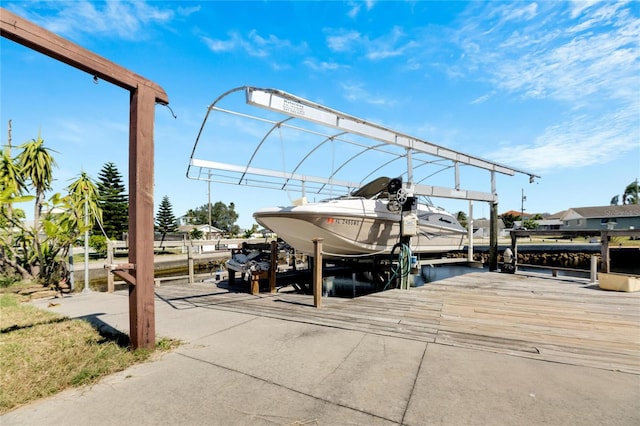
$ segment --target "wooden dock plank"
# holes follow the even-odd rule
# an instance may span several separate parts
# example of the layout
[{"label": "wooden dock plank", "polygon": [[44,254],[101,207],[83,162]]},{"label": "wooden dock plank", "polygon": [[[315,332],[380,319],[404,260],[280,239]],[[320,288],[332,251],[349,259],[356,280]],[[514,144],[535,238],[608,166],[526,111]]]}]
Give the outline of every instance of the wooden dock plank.
[{"label": "wooden dock plank", "polygon": [[584,281],[542,277],[481,272],[474,272],[407,290],[395,289],[351,299],[323,298],[322,309],[314,309],[312,296],[289,293],[261,294],[254,296],[208,284],[186,286],[173,285],[157,288],[160,298],[181,308],[197,307],[228,310],[269,317],[425,342],[478,349],[549,361],[629,372],[640,375],[640,293],[623,293],[603,291]]}]

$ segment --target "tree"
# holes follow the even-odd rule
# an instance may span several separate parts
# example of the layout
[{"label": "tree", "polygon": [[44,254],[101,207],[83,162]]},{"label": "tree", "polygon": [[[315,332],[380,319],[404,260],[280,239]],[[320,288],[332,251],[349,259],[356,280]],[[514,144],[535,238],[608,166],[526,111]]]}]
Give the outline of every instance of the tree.
[{"label": "tree", "polygon": [[512,214],[504,214],[500,216],[504,224],[505,228],[509,229],[513,228],[514,222],[518,220],[520,220],[520,216],[516,216]]},{"label": "tree", "polygon": [[627,185],[623,193],[622,202],[624,204],[640,204],[639,191],[639,184],[637,179],[628,185]]},{"label": "tree", "polygon": [[[17,157],[17,163],[21,174],[29,187],[35,190],[34,217],[34,227],[36,230],[40,228],[40,218],[44,204],[44,196],[46,191],[50,190],[53,179],[53,168],[57,166],[49,148],[44,147],[44,140],[38,133],[37,138],[23,144],[18,147],[21,151]],[[40,236],[39,232],[34,232],[33,237],[34,249],[37,256],[41,256],[42,252],[40,249]],[[35,269],[35,275],[39,275],[37,269],[43,263],[44,259],[40,257],[39,264],[33,266]]]},{"label": "tree", "polygon": [[243,234],[243,238],[247,238],[245,239],[251,238],[251,236],[255,234],[258,230],[258,225],[254,223],[251,229],[246,229]]},{"label": "tree", "polygon": [[174,215],[172,210],[172,206],[169,200],[168,196],[165,195],[162,199],[158,212],[156,219],[156,230],[164,235],[168,233],[176,232],[178,230],[177,221]]},{"label": "tree", "polygon": [[190,232],[189,234],[191,239],[195,240],[202,239],[204,236],[204,232],[201,230],[197,228],[193,228]]},{"label": "tree", "polygon": [[[216,227],[230,234],[236,235],[239,234],[240,230],[239,226],[235,224],[239,216],[235,209],[234,203],[232,201],[227,207],[223,202],[219,201],[211,206],[211,225]],[[209,224],[209,204],[205,204],[195,209],[189,209],[186,214],[188,223],[194,225]]]},{"label": "tree", "polygon": [[[89,177],[84,173],[68,187],[69,195],[63,196],[57,193],[45,200],[46,193],[51,187],[55,162],[48,148],[44,147],[44,141],[38,134],[38,138],[19,146],[21,151],[15,158],[11,157],[11,145],[10,141],[3,153],[0,172],[0,221],[3,225],[0,229],[0,264],[3,274],[9,276],[19,275],[24,280],[34,279],[47,286],[56,287],[64,280],[68,278],[66,259],[70,249],[80,234],[93,225],[93,220],[84,215],[90,206],[97,204],[97,189]],[[23,211],[14,207],[15,204],[34,200],[34,223],[32,227],[22,220],[25,216]],[[28,194],[29,189],[37,192],[35,197]]]},{"label": "tree", "polygon": [[228,206],[219,201],[214,204],[212,210],[212,225],[233,235],[237,235],[241,229],[235,223],[239,216],[235,211],[235,206],[232,201]]},{"label": "tree", "polygon": [[466,228],[467,226],[467,217],[466,213],[462,211],[458,211],[456,214],[456,218],[461,225]]},{"label": "tree", "polygon": [[[637,178],[636,180],[627,185],[624,190],[622,196],[622,204],[640,204],[640,196],[639,194],[640,190],[640,186]],[[615,194],[610,201],[610,205],[617,205],[620,201],[620,196]]]},{"label": "tree", "polygon": [[122,177],[114,163],[108,162],[103,167],[98,175],[99,205],[102,211],[102,230],[99,222],[93,230],[103,232],[110,239],[121,239],[123,234],[128,228],[128,196],[125,192],[125,187],[122,181]]}]

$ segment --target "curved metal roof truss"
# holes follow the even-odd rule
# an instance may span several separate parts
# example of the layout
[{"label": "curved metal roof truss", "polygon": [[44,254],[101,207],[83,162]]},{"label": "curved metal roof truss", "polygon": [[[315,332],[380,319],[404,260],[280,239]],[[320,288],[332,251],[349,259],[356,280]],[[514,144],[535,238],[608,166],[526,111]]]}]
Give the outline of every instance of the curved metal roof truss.
[{"label": "curved metal roof truss", "polygon": [[[496,202],[495,173],[513,176],[517,173],[528,175],[531,182],[537,175],[460,152],[390,129],[278,90],[243,86],[228,91],[216,99],[208,108],[194,145],[187,170],[187,177],[191,179],[247,186],[329,195],[334,195],[337,187],[343,192],[349,192],[363,185],[368,180],[381,174],[394,177],[402,176],[415,195]],[[460,166],[465,166],[488,171],[492,189],[488,192],[460,189]],[[442,172],[451,173],[455,173],[453,187],[427,185],[422,182]],[[231,94],[245,92],[245,103],[231,100]],[[231,103],[232,107],[222,106],[223,101]]]}]

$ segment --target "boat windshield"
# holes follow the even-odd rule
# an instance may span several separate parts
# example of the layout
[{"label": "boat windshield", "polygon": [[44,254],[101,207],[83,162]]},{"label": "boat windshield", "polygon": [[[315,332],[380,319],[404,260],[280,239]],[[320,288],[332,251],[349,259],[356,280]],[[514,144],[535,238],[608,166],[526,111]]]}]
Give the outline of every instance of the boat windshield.
[{"label": "boat windshield", "polygon": [[390,180],[390,178],[386,177],[380,177],[353,191],[350,195],[351,197],[374,198],[381,193],[386,191]]}]

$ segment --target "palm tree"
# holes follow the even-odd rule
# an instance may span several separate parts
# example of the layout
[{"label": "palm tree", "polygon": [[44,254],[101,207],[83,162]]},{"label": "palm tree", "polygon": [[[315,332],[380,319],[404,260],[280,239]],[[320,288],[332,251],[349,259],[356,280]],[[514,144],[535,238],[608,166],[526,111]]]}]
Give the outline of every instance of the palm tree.
[{"label": "palm tree", "polygon": [[[80,218],[85,217],[85,210],[89,216],[85,219],[94,218],[87,221],[87,225],[91,228],[96,219],[102,221],[102,211],[98,202],[100,195],[97,186],[86,172],[81,172],[80,176],[67,187],[72,203],[76,217]],[[84,231],[85,224],[83,220],[83,222],[77,225]]]},{"label": "palm tree", "polygon": [[8,141],[0,155],[0,267],[0,271],[15,270],[26,280],[31,274],[18,260],[17,242],[21,239],[22,233],[15,230],[20,228],[21,221],[25,216],[22,209],[14,209],[13,204],[32,200],[33,197],[23,195],[27,188],[17,160],[12,157],[11,120],[8,120]]},{"label": "palm tree", "polygon": [[624,204],[640,204],[639,195],[639,184],[637,179],[631,183],[625,188],[622,199]]},{"label": "palm tree", "polygon": [[8,121],[8,129],[9,137],[8,142],[5,146],[0,157],[0,192],[2,200],[8,200],[8,202],[3,202],[1,206],[2,212],[6,214],[6,219],[11,222],[13,213],[12,203],[20,198],[27,188],[18,163],[16,159],[12,158],[11,153],[12,146],[11,143],[11,120]]},{"label": "palm tree", "polygon": [[[40,265],[42,265],[41,250],[39,238],[40,222],[40,217],[44,199],[45,192],[51,189],[53,178],[53,168],[57,165],[49,149],[44,146],[44,141],[39,133],[37,138],[23,144],[18,147],[22,150],[17,158],[18,166],[24,179],[35,191],[34,218],[34,248],[37,256],[40,257]],[[34,275],[38,275],[37,270]]]}]

